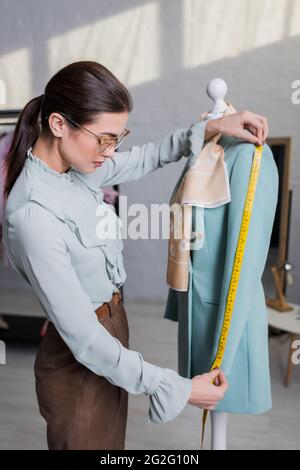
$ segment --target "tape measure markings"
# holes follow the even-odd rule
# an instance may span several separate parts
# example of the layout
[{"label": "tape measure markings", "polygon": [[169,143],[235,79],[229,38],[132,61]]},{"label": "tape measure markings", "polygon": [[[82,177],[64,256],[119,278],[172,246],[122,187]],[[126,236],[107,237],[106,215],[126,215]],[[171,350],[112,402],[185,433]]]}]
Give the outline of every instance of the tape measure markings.
[{"label": "tape measure markings", "polygon": [[[213,370],[220,367],[223,359],[229,332],[234,306],[241,270],[246,243],[249,230],[250,223],[253,205],[260,168],[261,163],[263,146],[256,146],[252,164],[251,171],[243,213],[242,219],[233,266],[227,298],[222,328],[216,357],[210,370]],[[207,410],[203,410],[202,427],[201,448],[203,447],[203,443],[205,430],[205,425],[207,417]]]}]

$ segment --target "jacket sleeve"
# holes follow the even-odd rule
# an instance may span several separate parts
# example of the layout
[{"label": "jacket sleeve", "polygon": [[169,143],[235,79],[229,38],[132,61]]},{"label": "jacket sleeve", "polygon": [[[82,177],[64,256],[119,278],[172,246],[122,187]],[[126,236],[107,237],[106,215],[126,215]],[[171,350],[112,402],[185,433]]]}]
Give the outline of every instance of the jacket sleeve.
[{"label": "jacket sleeve", "polygon": [[[261,285],[261,279],[267,258],[274,219],[277,202],[278,188],[278,177],[277,168],[270,147],[264,144],[259,178],[257,184],[251,219],[238,286],[227,343],[221,367],[225,374],[229,374],[240,341],[257,292]],[[228,208],[229,212],[228,219],[226,257],[221,292],[214,345],[214,357],[216,356],[225,310],[230,281],[243,213],[250,175],[255,145],[243,143],[233,165],[230,178],[231,202]]]},{"label": "jacket sleeve", "polygon": [[181,129],[170,132],[166,135],[157,143],[148,143],[141,146],[132,146],[129,151],[121,152],[115,152],[112,158],[108,158],[102,167],[98,168],[92,173],[88,174],[80,173],[80,178],[87,182],[90,180],[93,184],[99,187],[114,185],[138,179],[164,166],[165,164],[177,161],[183,156],[188,156],[193,149],[200,151],[204,143],[206,125],[207,121],[193,123],[189,128]]},{"label": "jacket sleeve", "polygon": [[52,321],[62,338],[72,352],[77,361],[81,363],[98,375],[105,376],[111,383],[121,387],[133,394],[145,393],[150,396],[149,418],[153,422],[173,420],[184,408],[190,395],[191,382],[170,369],[161,368],[145,361],[140,353],[126,348],[99,323],[88,295],[83,289],[72,265],[70,256],[61,231],[63,226],[48,212],[36,204],[29,202],[8,217],[5,236],[3,240],[11,263],[17,271],[32,287],[49,320]]}]

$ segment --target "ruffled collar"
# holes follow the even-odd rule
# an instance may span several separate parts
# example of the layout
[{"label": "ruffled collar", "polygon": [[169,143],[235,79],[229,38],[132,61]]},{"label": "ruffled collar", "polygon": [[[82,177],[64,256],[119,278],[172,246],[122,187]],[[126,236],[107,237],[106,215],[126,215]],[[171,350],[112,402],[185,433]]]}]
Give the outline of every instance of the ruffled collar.
[{"label": "ruffled collar", "polygon": [[103,191],[93,180],[90,176],[83,173],[79,172],[72,167],[68,172],[60,173],[52,169],[43,161],[39,158],[32,154],[32,148],[31,146],[27,152],[27,157],[25,162],[25,166],[29,167],[42,181],[52,186],[58,186],[63,188],[68,187],[73,187],[74,181],[78,180],[88,188],[92,193],[97,202],[102,203],[104,199]]},{"label": "ruffled collar", "polygon": [[31,162],[32,166],[38,170],[42,175],[50,181],[64,184],[69,182],[70,184],[73,180],[73,169],[71,169],[67,172],[61,173],[51,168],[42,160],[36,156],[32,152],[32,147],[30,147],[27,152],[27,161]]}]

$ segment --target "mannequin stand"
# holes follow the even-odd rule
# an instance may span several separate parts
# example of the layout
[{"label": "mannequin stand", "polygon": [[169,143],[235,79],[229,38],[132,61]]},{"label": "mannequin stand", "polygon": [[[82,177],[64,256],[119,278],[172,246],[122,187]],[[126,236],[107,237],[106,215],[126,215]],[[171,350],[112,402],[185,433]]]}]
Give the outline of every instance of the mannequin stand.
[{"label": "mannequin stand", "polygon": [[224,412],[219,412],[213,411],[210,413],[211,419],[211,450],[226,450],[227,425],[228,419],[228,413]]}]

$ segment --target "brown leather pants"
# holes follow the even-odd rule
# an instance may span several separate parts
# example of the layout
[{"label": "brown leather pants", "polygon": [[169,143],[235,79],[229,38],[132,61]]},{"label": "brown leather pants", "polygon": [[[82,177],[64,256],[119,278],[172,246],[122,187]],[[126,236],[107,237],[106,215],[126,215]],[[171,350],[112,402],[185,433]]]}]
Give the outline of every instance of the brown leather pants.
[{"label": "brown leather pants", "polygon": [[[49,323],[45,335],[40,344],[34,366],[36,381],[36,390],[40,413],[47,422],[47,439],[49,450],[111,450],[124,449],[127,419],[128,401],[128,393],[123,389],[110,383],[104,377],[97,375],[77,361],[57,331],[53,324]],[[101,324],[126,347],[128,347],[129,334],[126,313],[123,305],[118,296],[114,295],[109,303],[104,304],[95,311]]]}]

